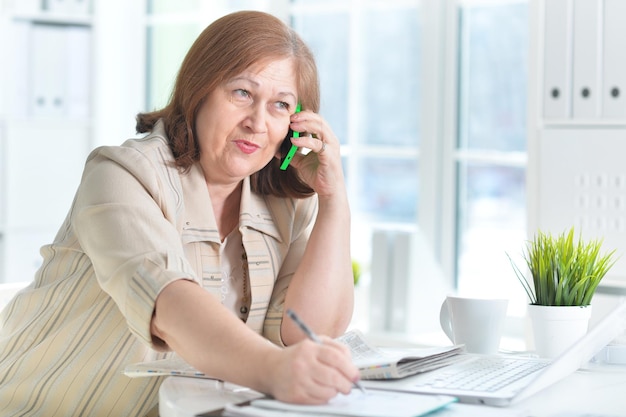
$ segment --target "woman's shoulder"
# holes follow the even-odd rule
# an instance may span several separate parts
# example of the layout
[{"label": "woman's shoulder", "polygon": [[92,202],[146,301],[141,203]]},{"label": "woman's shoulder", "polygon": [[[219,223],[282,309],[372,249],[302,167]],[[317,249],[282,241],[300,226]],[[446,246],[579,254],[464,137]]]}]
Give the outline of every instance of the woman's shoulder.
[{"label": "woman's shoulder", "polygon": [[155,125],[155,130],[145,135],[130,138],[124,141],[121,145],[111,146],[102,146],[94,149],[89,159],[93,159],[97,157],[102,157],[115,160],[115,161],[124,165],[129,164],[140,164],[148,162],[168,165],[174,163],[174,158],[169,146],[164,130]]},{"label": "woman's shoulder", "polygon": [[122,143],[121,147],[131,148],[144,153],[150,153],[156,151],[160,153],[164,151],[173,158],[173,156],[170,150],[166,133],[161,122],[158,122],[152,131],[146,134],[128,139]]},{"label": "woman's shoulder", "polygon": [[136,180],[144,184],[148,189],[155,190],[160,188],[159,183],[177,181],[171,185],[180,188],[177,173],[178,169],[165,137],[157,132],[153,132],[145,136],[128,139],[120,145],[112,146],[102,146],[93,150],[87,159],[83,176],[93,178],[128,178],[129,175]]},{"label": "woman's shoulder", "polygon": [[164,137],[157,134],[150,134],[142,138],[134,138],[126,140],[123,144],[115,146],[102,146],[93,151],[86,162],[81,183],[81,189],[110,189],[112,193],[124,189],[135,189],[136,184],[141,184],[141,189],[147,191],[153,199],[161,205],[170,205],[175,208],[179,203],[180,197],[183,193],[183,187],[179,173],[179,168],[175,165],[175,161]]}]

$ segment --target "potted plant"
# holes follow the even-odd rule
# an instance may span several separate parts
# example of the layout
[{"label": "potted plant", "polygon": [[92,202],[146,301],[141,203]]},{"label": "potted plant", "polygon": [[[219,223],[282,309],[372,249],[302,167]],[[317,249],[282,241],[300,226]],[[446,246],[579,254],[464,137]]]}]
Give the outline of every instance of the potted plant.
[{"label": "potted plant", "polygon": [[[615,262],[615,250],[602,255],[601,251],[602,239],[583,241],[580,236],[576,241],[573,226],[569,231],[556,236],[539,231],[532,240],[528,241],[523,257],[531,277],[527,278],[516,264],[509,258],[517,277],[530,300],[529,312],[532,322],[535,339],[535,347],[539,356],[552,357],[556,356],[586,333],[591,312],[591,300],[600,282]],[[567,329],[570,321],[573,329]]]}]

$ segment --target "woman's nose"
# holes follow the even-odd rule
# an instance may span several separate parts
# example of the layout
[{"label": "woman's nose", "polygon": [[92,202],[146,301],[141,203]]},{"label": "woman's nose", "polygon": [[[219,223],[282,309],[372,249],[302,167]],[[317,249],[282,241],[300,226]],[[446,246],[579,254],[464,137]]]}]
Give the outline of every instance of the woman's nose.
[{"label": "woman's nose", "polygon": [[261,105],[255,105],[250,107],[250,111],[245,120],[245,126],[250,129],[255,133],[265,133],[266,129],[266,119],[265,108]]}]

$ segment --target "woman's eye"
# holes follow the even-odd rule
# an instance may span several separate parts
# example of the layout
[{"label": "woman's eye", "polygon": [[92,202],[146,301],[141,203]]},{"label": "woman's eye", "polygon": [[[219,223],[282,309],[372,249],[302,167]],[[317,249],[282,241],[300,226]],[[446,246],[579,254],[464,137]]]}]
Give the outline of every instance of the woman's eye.
[{"label": "woman's eye", "polygon": [[289,110],[290,108],[290,107],[289,103],[285,102],[278,102],[277,105],[280,109]]},{"label": "woman's eye", "polygon": [[243,98],[249,98],[250,96],[250,92],[244,89],[237,89],[234,91],[235,95],[236,95]]}]

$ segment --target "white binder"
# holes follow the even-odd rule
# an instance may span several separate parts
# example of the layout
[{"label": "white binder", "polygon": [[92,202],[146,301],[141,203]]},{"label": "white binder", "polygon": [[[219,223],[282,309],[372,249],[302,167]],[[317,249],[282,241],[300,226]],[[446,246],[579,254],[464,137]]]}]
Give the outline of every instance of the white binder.
[{"label": "white binder", "polygon": [[30,115],[38,117],[57,117],[65,115],[67,102],[66,91],[66,84],[67,80],[66,73],[67,56],[66,49],[66,28],[61,26],[38,24],[33,24],[31,31],[31,49],[30,78],[31,82],[30,103]]},{"label": "white binder", "polygon": [[371,332],[425,333],[440,331],[439,318],[441,303],[445,296],[452,291],[451,285],[447,282],[440,265],[433,252],[432,247],[420,230],[390,230],[386,229],[373,231],[369,316],[369,328]]},{"label": "white binder", "polygon": [[26,14],[37,13],[42,11],[42,0],[21,0],[19,1],[15,1],[11,2],[12,11],[17,14]]},{"label": "white binder", "polygon": [[[7,65],[3,65],[0,69],[0,120],[4,119],[6,114],[6,110],[5,101],[8,94],[7,81],[10,80],[9,75],[9,69]],[[9,30],[4,26],[0,24],[0,52],[1,56],[9,56],[9,47],[7,43],[8,36]]]},{"label": "white binder", "polygon": [[52,13],[65,14],[70,12],[70,8],[72,2],[67,0],[44,0],[44,9]]},{"label": "white binder", "polygon": [[377,230],[373,232],[372,251],[372,271],[370,317],[370,331],[383,331],[402,332],[406,331],[409,320],[409,302],[411,295],[409,280],[411,280],[411,259],[415,256],[412,252],[415,248],[411,232],[398,230]]},{"label": "white binder", "polygon": [[91,76],[91,31],[88,27],[74,26],[70,26],[65,29],[67,45],[66,52],[66,77],[67,81],[65,95],[67,103],[66,110],[66,114],[69,118],[78,119],[88,118],[91,112],[90,98]]},{"label": "white binder", "polygon": [[381,230],[375,230],[372,235],[372,251],[370,296],[369,317],[369,322],[370,331],[376,332],[380,332],[389,330],[389,314],[390,292],[388,279],[390,269],[389,265],[391,261],[391,236],[388,232]]},{"label": "white binder", "polygon": [[6,99],[6,106],[5,110],[7,115],[16,118],[24,118],[27,116],[30,104],[30,81],[29,77],[30,63],[31,58],[29,37],[30,25],[23,21],[16,21],[4,28],[2,35],[8,36],[2,40],[7,49],[7,56],[12,56],[12,61],[10,65],[3,66],[3,70],[6,71],[6,80],[12,81],[4,83],[7,92]]},{"label": "white binder", "polygon": [[69,7],[69,12],[75,15],[90,15],[91,1],[89,0],[71,0]]},{"label": "white binder", "polygon": [[410,302],[412,299],[412,294],[410,282],[413,278],[411,272],[411,261],[414,256],[415,245],[413,243],[412,233],[404,233],[400,232],[396,234],[394,241],[391,267],[392,272],[389,276],[391,283],[389,305],[390,322],[389,323],[389,330],[393,332],[402,332],[406,331],[409,323],[410,309]]},{"label": "white binder", "polygon": [[600,116],[601,91],[600,86],[600,71],[599,66],[600,62],[601,40],[599,27],[601,14],[600,0],[574,0],[573,15],[573,72],[572,95],[573,117],[577,119],[592,119]]},{"label": "white binder", "polygon": [[622,0],[604,0],[604,20],[603,35],[604,39],[603,58],[602,112],[602,118],[626,118],[626,26],[624,23],[626,19],[626,1]]},{"label": "white binder", "polygon": [[563,119],[571,116],[571,75],[572,53],[572,0],[549,0],[544,3],[545,32],[544,43],[544,75],[543,98],[543,113],[545,119]]}]

